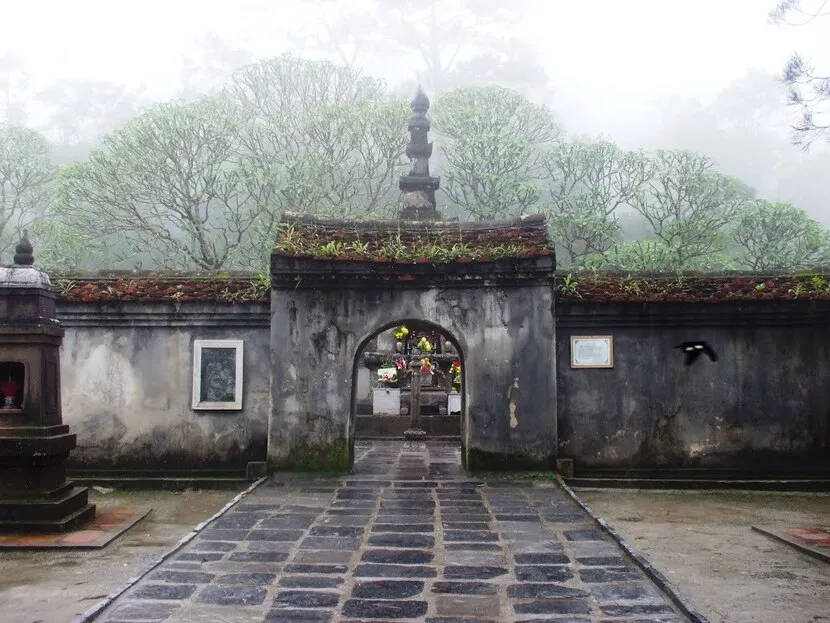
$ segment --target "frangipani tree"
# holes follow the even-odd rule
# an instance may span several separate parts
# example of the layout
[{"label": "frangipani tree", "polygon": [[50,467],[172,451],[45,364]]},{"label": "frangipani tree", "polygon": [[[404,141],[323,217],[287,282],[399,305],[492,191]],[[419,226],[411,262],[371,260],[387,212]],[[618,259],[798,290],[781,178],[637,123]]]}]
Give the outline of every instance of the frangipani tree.
[{"label": "frangipani tree", "polygon": [[147,256],[157,266],[176,269],[193,268],[213,270],[240,264],[258,254],[257,248],[263,241],[252,240],[250,233],[258,220],[270,218],[272,207],[265,187],[258,178],[241,148],[238,120],[231,105],[224,98],[207,98],[191,104],[172,104],[157,106],[102,140],[101,146],[92,151],[88,161],[73,164],[62,173],[59,191],[59,210],[71,225],[82,231],[94,231],[120,249],[120,256]]}]

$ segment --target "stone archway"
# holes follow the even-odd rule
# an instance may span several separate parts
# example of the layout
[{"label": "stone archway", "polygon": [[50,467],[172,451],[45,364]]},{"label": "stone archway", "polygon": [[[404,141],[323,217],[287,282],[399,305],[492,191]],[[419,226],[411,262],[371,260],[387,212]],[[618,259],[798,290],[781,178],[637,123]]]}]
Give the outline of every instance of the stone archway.
[{"label": "stone archway", "polygon": [[[283,238],[272,256],[272,413],[269,423],[268,464],[270,470],[348,470],[353,462],[351,412],[355,352],[378,328],[403,319],[413,319],[439,326],[455,337],[465,357],[464,463],[468,469],[555,468],[557,437],[553,272],[554,262],[544,217],[531,217],[502,222],[453,223],[449,222],[373,221],[347,222],[288,215],[283,218]],[[445,259],[437,254],[449,248],[476,256]],[[416,256],[428,249],[437,249],[432,260]],[[396,244],[402,259],[396,260]]]},{"label": "stone archway", "polygon": [[[410,366],[413,361],[428,360],[431,374],[421,377],[419,425],[430,437],[462,437],[464,426],[464,362],[466,354],[461,348],[457,338],[444,327],[422,320],[410,318],[386,323],[368,335],[358,344],[354,356],[351,409],[349,429],[352,445],[356,437],[403,437],[405,430],[412,426],[414,417]],[[395,369],[393,382],[387,385],[374,370]],[[456,360],[460,365],[459,383],[454,385],[450,369]],[[428,338],[430,352],[419,352],[420,337]],[[403,327],[407,334],[399,339],[394,336],[394,331]]]}]

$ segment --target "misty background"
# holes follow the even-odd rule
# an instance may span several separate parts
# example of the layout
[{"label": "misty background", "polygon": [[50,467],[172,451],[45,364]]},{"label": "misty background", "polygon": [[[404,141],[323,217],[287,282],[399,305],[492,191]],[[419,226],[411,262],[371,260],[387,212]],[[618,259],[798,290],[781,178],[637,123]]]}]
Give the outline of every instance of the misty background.
[{"label": "misty background", "polygon": [[[101,0],[6,2],[2,10],[8,27],[0,47],[0,262],[7,262],[24,228],[31,232],[39,264],[69,270],[100,267],[200,269],[263,268],[282,212],[289,210],[357,218],[393,216],[398,208],[397,177],[406,170],[408,102],[420,83],[433,101],[434,172],[443,177],[438,209],[461,218],[504,218],[532,212],[548,213],[562,265],[640,269],[802,268],[830,263],[829,149],[824,136],[813,136],[806,146],[792,130],[804,117],[779,78],[794,51],[819,68],[830,68],[830,48],[826,44],[830,17],[770,23],[776,0],[584,0],[577,2],[530,0],[279,0],[111,2]],[[825,2],[805,0],[790,7],[821,10]]]}]

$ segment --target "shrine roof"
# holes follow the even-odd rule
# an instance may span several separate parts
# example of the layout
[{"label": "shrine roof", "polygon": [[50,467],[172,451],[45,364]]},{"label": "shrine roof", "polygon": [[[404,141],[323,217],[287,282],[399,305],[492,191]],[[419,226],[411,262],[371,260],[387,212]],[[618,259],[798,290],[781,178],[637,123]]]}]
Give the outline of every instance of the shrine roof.
[{"label": "shrine roof", "polygon": [[383,220],[351,221],[319,218],[289,213],[283,217],[272,255],[286,257],[320,259],[328,261],[393,262],[427,262],[431,264],[447,264],[457,262],[490,262],[505,259],[521,259],[554,256],[554,249],[549,236],[545,215],[531,215],[509,220],[479,221],[419,221]]}]

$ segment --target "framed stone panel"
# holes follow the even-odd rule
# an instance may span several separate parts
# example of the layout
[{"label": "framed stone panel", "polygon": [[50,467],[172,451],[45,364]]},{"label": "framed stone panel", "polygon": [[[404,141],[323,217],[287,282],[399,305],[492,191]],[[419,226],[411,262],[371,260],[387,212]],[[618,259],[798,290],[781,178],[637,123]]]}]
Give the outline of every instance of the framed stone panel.
[{"label": "framed stone panel", "polygon": [[614,360],[613,336],[571,336],[571,368],[578,368],[594,369],[598,368],[614,368]]},{"label": "framed stone panel", "polygon": [[194,352],[192,408],[196,410],[242,410],[243,364],[243,340],[194,340]]}]

